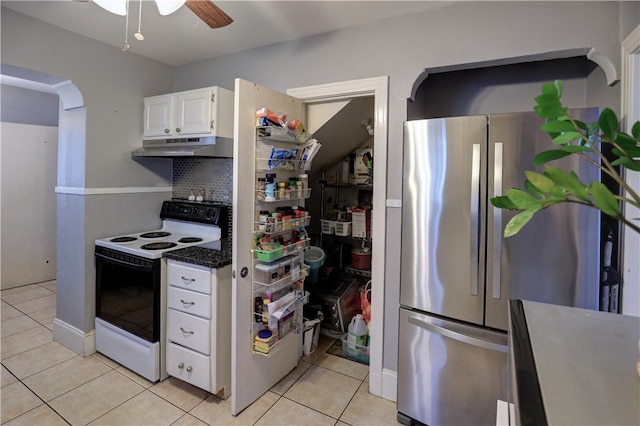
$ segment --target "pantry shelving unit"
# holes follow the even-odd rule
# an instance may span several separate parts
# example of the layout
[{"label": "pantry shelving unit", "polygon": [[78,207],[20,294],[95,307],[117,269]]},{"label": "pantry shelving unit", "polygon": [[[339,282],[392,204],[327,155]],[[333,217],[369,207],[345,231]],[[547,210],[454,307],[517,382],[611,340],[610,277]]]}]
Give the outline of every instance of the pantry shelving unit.
[{"label": "pantry shelving unit", "polygon": [[[259,177],[265,178],[267,174],[275,174],[274,182],[286,182],[270,194],[263,188],[257,187],[255,191],[252,261],[252,297],[271,298],[272,313],[260,312],[254,304],[253,321],[254,355],[271,357],[277,354],[280,343],[287,339],[300,335],[303,322],[302,305],[308,301],[309,294],[304,291],[304,281],[309,272],[309,267],[304,264],[304,250],[309,247],[310,243],[305,227],[309,225],[310,217],[298,208],[296,214],[283,217],[272,214],[279,207],[290,207],[294,211],[294,207],[300,206],[311,196],[311,189],[304,185],[288,186],[287,184],[305,174],[310,165],[301,158],[303,146],[309,141],[308,135],[302,136],[296,132],[275,126],[256,128],[256,149],[255,168],[256,182]],[[259,332],[265,329],[265,325],[272,331],[274,338],[269,342],[257,339]],[[261,212],[269,211],[268,220],[261,219]],[[269,305],[263,305],[267,310]]]},{"label": "pantry shelving unit", "polygon": [[[353,226],[352,221],[345,222],[335,221],[327,221],[321,219],[320,236],[321,245],[325,243],[325,237],[329,235],[333,238],[345,239],[357,242],[371,247],[372,241],[372,236],[360,237],[352,234]],[[340,200],[340,194],[344,191],[365,191],[371,193],[373,190],[373,184],[356,184],[344,182],[331,182],[324,179],[320,180],[321,192],[321,208],[320,213],[323,218],[325,214],[324,208],[325,202],[325,197],[327,189],[331,190],[336,200]],[[343,266],[343,270],[355,276],[367,278],[371,279],[371,271],[359,269],[349,266]]]}]

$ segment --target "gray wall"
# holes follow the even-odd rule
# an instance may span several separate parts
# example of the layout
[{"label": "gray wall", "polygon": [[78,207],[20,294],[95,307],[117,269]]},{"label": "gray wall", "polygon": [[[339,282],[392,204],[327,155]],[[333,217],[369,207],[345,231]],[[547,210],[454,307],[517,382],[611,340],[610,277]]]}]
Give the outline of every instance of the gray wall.
[{"label": "gray wall", "polygon": [[[637,11],[636,5],[626,5],[622,13],[617,2],[461,2],[440,9],[388,20],[380,23],[352,28],[185,65],[176,69],[174,84],[176,91],[212,85],[232,88],[234,79],[239,77],[282,91],[295,87],[385,75],[390,76],[387,199],[401,199],[401,169],[402,123],[406,119],[407,99],[412,97],[413,84],[421,84],[424,70],[465,69],[480,66],[584,55],[593,47],[619,66],[620,42],[634,26],[626,14]],[[400,209],[390,207],[387,212],[386,236],[387,240],[384,355],[383,367],[395,371],[397,360],[397,326],[400,237]],[[619,87],[606,87],[603,71],[594,71],[598,85],[592,84],[591,91],[600,99],[605,98],[609,106],[618,107]],[[619,25],[622,14],[630,27],[622,35]],[[582,99],[592,103],[583,92]]]},{"label": "gray wall", "polygon": [[[1,15],[1,59],[3,70],[24,71],[24,75],[44,73],[54,81],[71,80],[83,97],[83,107],[60,112],[58,187],[62,188],[57,198],[58,209],[57,228],[57,318],[77,330],[80,335],[94,329],[95,277],[93,257],[93,243],[96,238],[158,227],[160,223],[157,213],[163,200],[171,195],[171,161],[150,160],[142,164],[131,159],[130,152],[141,144],[142,135],[143,97],[170,92],[172,88],[173,68],[169,66],[76,34],[3,8]],[[155,192],[159,189],[166,188],[166,192]],[[76,346],[76,352],[84,351]]]},{"label": "gray wall", "polygon": [[[70,79],[81,90],[86,108],[86,133],[59,140],[71,148],[75,139],[82,139],[77,158],[70,154],[66,158],[79,160],[81,170],[73,177],[81,188],[108,188],[170,185],[170,162],[152,160],[144,166],[131,160],[128,153],[139,143],[142,127],[142,100],[144,96],[214,85],[232,89],[237,76],[283,91],[288,88],[384,75],[390,76],[388,198],[401,199],[401,164],[402,124],[406,117],[407,99],[411,97],[414,85],[425,70],[443,67],[468,68],[470,64],[517,63],[524,59],[574,56],[594,48],[619,65],[620,41],[634,26],[634,13],[638,12],[637,3],[587,2],[459,2],[441,9],[388,20],[381,23],[352,28],[182,66],[175,69],[155,62],[4,9],[2,15],[1,62]],[[108,195],[66,195],[59,202],[59,213],[66,224],[58,229],[67,261],[57,263],[66,282],[57,284],[66,289],[71,300],[62,304],[59,297],[59,311],[64,320],[84,331],[93,329],[93,291],[92,242],[94,238],[126,232],[125,227],[135,227],[158,220],[148,210],[156,201],[153,196],[141,197],[151,201],[122,221],[125,209],[118,200],[128,196]],[[389,207],[387,228],[388,252],[387,257],[384,367],[395,370],[400,239],[400,209]],[[618,87],[608,88],[594,82],[592,92],[614,101],[619,95]]]},{"label": "gray wall", "polygon": [[58,118],[59,98],[57,94],[46,93],[3,84],[0,87],[0,121],[7,122],[48,126],[58,126]]}]

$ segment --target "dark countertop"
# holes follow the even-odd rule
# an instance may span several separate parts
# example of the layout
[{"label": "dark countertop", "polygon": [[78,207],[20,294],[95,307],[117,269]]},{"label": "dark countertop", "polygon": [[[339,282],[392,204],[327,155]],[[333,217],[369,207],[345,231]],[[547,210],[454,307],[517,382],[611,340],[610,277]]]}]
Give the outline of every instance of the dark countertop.
[{"label": "dark countertop", "polygon": [[220,249],[214,248],[217,245],[211,243],[184,248],[163,253],[163,258],[171,259],[212,268],[217,269],[232,263],[232,241],[229,239],[224,239],[220,241]]},{"label": "dark countertop", "polygon": [[636,370],[640,336],[640,318],[634,317],[527,301],[511,301],[511,314],[510,345],[513,351],[516,395],[512,395],[519,419],[518,424],[581,425],[635,425],[640,424],[640,378]]}]

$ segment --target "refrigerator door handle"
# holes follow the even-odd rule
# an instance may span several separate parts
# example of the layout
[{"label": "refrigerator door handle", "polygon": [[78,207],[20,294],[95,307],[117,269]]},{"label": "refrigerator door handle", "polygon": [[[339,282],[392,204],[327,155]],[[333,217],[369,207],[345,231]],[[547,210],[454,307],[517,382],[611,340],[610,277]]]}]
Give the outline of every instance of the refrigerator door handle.
[{"label": "refrigerator door handle", "polygon": [[479,253],[478,240],[480,219],[479,215],[480,179],[480,170],[481,158],[480,153],[481,149],[480,144],[473,144],[472,149],[471,180],[470,216],[471,217],[470,242],[471,268],[470,293],[473,297],[478,295],[478,273]]},{"label": "refrigerator door handle", "polygon": [[[492,264],[493,276],[492,298],[496,299],[501,299],[501,262],[502,240],[502,210],[493,206],[493,260]],[[494,145],[494,196],[503,196],[503,142],[496,142]]]},{"label": "refrigerator door handle", "polygon": [[508,346],[504,345],[461,333],[433,324],[426,322],[414,317],[408,317],[408,322],[420,327],[450,338],[470,345],[480,347],[486,349],[504,353],[508,353]]}]

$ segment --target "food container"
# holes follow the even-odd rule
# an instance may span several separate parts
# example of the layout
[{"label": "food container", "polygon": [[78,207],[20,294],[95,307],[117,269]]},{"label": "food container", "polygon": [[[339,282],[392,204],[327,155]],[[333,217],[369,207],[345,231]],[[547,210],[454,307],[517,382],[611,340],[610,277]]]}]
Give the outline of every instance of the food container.
[{"label": "food container", "polygon": [[352,249],[351,254],[351,259],[352,267],[356,269],[367,270],[371,270],[371,249],[366,247],[361,247]]},{"label": "food container", "polygon": [[259,263],[255,265],[255,280],[262,283],[266,284],[270,284],[278,280],[279,276],[280,266],[278,262],[274,262],[273,264]]}]

